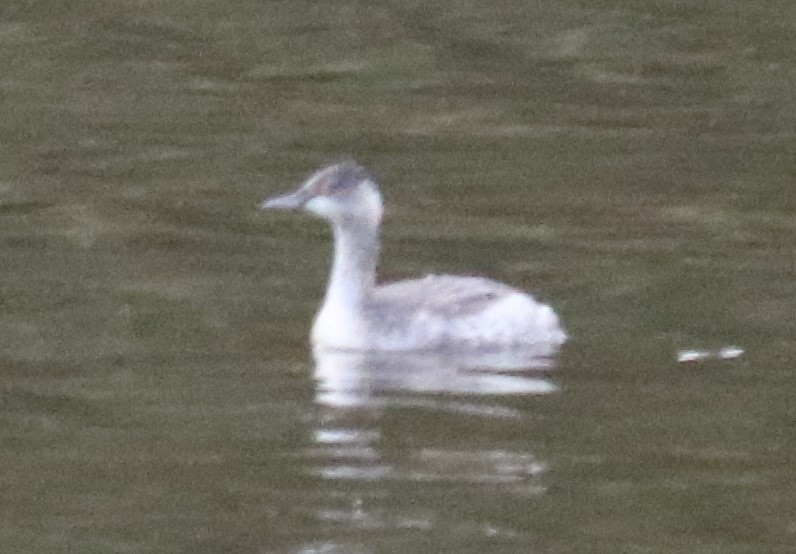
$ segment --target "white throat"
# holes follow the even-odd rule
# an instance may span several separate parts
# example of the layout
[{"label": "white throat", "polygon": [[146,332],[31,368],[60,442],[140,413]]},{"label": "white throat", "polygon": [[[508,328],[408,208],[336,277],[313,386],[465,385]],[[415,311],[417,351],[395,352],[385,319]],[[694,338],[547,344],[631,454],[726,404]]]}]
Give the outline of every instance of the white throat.
[{"label": "white throat", "polygon": [[354,348],[360,348],[366,331],[364,313],[366,304],[369,300],[375,287],[376,274],[379,252],[379,226],[377,221],[349,220],[333,221],[332,227],[334,239],[334,255],[331,272],[324,301],[313,328],[313,341],[319,344],[345,345]]}]

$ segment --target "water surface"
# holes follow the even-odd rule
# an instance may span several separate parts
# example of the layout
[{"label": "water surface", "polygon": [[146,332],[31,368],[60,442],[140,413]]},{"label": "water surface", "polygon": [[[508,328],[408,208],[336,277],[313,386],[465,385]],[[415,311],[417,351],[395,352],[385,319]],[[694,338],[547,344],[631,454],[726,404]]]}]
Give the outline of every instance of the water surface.
[{"label": "water surface", "polygon": [[[63,3],[11,0],[0,6],[0,441],[0,549],[4,552],[631,552],[726,553],[791,552],[796,541],[793,458],[796,219],[795,11],[791,2],[569,1],[553,3],[389,2],[117,2],[86,0]],[[311,218],[258,213],[260,199],[292,187],[319,165],[352,155],[379,175],[388,204],[381,275],[387,279],[442,272],[488,275],[531,291],[558,310],[572,338],[560,355],[541,366],[490,368],[459,359],[316,359],[306,344],[310,323],[323,291],[331,253],[328,229]],[[739,359],[677,364],[678,350],[719,350],[732,344],[745,350]]]}]

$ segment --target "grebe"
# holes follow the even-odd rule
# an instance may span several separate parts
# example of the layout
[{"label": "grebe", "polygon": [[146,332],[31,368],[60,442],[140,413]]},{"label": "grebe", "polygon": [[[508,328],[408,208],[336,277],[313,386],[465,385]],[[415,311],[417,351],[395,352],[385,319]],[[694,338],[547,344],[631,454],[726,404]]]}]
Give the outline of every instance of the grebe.
[{"label": "grebe", "polygon": [[326,295],[313,325],[311,339],[314,347],[353,350],[398,351],[448,348],[461,349],[488,349],[530,346],[544,343],[558,346],[566,340],[566,334],[553,310],[523,291],[489,279],[469,276],[434,275],[382,285],[376,285],[376,270],[379,253],[379,233],[383,210],[381,196],[374,180],[365,169],[353,162],[344,162],[322,168],[308,178],[297,191],[263,201],[264,209],[305,210],[330,221],[333,233],[334,257]]}]

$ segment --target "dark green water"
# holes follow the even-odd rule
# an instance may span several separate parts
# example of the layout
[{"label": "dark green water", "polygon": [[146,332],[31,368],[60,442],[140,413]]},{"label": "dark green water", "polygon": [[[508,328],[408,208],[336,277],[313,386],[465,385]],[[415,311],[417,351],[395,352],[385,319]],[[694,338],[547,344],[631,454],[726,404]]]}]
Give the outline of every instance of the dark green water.
[{"label": "dark green water", "polygon": [[[8,0],[0,5],[0,541],[1,552],[236,552],[269,553],[492,552],[787,553],[796,545],[796,375],[796,5],[788,0],[534,2],[344,2]],[[474,375],[449,360],[314,360],[307,344],[310,323],[323,291],[331,251],[327,228],[316,220],[257,212],[261,198],[291,188],[318,165],[352,155],[380,176],[388,204],[382,275],[389,279],[433,272],[485,274],[532,291],[558,310],[572,338],[549,372]],[[678,365],[677,351],[742,346],[740,359]],[[336,396],[332,375],[358,394]]]}]

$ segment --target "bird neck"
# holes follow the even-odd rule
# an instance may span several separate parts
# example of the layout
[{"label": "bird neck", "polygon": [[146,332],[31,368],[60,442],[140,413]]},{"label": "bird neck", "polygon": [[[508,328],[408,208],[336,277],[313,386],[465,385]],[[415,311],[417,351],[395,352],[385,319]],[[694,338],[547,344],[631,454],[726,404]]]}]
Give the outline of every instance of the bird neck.
[{"label": "bird neck", "polygon": [[375,278],[379,252],[379,227],[368,222],[346,222],[333,225],[334,247],[334,256],[331,273],[324,302],[324,308],[332,308],[337,311],[361,313],[362,307],[375,286]]}]

